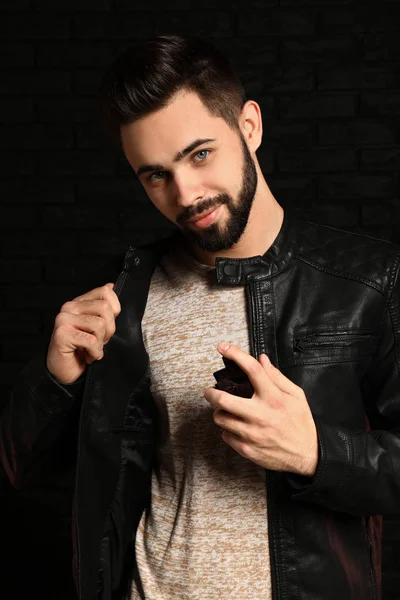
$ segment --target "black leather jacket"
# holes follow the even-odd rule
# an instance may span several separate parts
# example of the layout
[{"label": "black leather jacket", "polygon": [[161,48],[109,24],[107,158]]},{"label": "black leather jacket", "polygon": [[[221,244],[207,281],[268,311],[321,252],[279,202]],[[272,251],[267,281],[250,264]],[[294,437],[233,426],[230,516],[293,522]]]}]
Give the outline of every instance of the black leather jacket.
[{"label": "black leather jacket", "polygon": [[[218,284],[245,285],[252,357],[266,352],[275,366],[304,390],[316,422],[319,441],[319,463],[314,477],[266,471],[273,600],[376,600],[381,598],[381,515],[400,514],[400,306],[399,247],[387,241],[305,221],[286,208],[283,223],[276,240],[264,255],[245,259],[217,258],[216,277]],[[31,361],[22,372],[1,418],[1,460],[11,482],[16,488],[37,488],[75,472],[73,503],[74,569],[80,600],[127,599],[135,563],[135,534],[142,512],[150,503],[150,489],[157,415],[150,389],[148,359],[141,335],[141,319],[145,308],[152,272],[172,237],[127,252],[115,289],[123,308],[116,322],[117,330],[105,348],[104,358],[89,367],[84,377],[69,386],[60,385],[48,374],[43,356]],[[97,285],[116,280],[103,278]]]}]

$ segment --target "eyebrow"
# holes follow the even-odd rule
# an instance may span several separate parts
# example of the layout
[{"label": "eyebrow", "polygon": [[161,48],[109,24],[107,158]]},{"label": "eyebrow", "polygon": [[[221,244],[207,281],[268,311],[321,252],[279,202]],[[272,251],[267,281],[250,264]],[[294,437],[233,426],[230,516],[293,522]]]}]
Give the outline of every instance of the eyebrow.
[{"label": "eyebrow", "polygon": [[[194,141],[182,150],[177,153],[172,161],[175,163],[180,161],[191,152],[196,148],[201,145],[208,142],[212,142],[216,141],[215,138],[199,138]],[[145,172],[152,171],[161,171],[165,169],[164,165],[158,164],[141,165],[137,172],[137,177],[138,177]]]}]

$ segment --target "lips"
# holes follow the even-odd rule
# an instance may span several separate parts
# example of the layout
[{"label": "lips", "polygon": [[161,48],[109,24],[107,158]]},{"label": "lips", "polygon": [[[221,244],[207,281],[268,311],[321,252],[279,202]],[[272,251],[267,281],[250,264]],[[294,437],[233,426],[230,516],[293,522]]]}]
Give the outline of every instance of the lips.
[{"label": "lips", "polygon": [[213,212],[218,207],[214,207],[210,209],[210,210],[203,213],[202,214],[192,218],[193,219],[189,219],[188,222],[194,222],[204,218],[205,217]]}]

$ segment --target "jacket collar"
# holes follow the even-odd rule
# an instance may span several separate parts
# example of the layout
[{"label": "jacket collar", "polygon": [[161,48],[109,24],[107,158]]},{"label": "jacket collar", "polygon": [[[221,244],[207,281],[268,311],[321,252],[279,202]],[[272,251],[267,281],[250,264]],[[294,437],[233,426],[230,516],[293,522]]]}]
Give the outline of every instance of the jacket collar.
[{"label": "jacket collar", "polygon": [[[292,209],[285,208],[282,225],[273,243],[264,254],[246,258],[234,258],[222,257],[216,258],[216,282],[223,285],[241,285],[255,281],[259,281],[273,276],[285,269],[294,254],[297,240],[297,219]],[[124,264],[124,271],[135,270],[135,277],[140,277],[141,272],[145,278],[150,277],[161,257],[168,249],[178,241],[181,235],[179,229],[167,237],[148,243],[137,248],[131,246],[126,253]]]}]

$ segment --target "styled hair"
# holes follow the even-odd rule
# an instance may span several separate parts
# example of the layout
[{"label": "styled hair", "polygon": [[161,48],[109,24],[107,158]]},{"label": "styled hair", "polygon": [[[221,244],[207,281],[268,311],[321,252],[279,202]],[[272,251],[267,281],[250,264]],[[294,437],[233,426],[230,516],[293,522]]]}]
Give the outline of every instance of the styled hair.
[{"label": "styled hair", "polygon": [[167,106],[177,93],[189,91],[196,92],[212,116],[223,118],[231,129],[239,131],[238,122],[241,110],[246,100],[245,91],[228,58],[208,41],[189,35],[162,35],[133,44],[115,58],[104,74],[98,90],[97,100],[105,130],[118,150],[122,150],[120,131],[120,125],[134,122],[138,119]]}]

